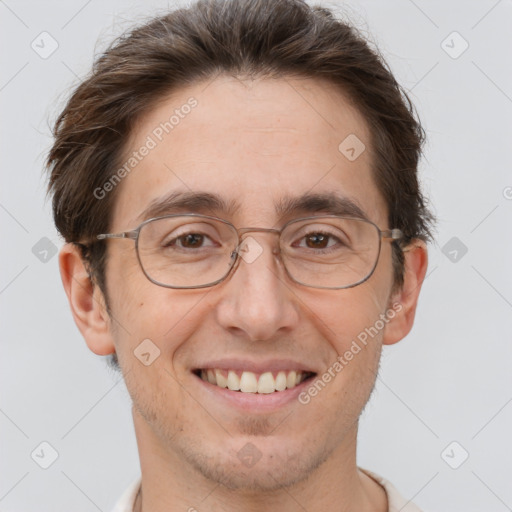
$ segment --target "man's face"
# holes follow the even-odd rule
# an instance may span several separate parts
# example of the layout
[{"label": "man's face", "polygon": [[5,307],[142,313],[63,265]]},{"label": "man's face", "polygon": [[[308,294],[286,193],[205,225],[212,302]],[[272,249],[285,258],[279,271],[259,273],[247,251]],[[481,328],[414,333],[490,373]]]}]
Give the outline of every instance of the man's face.
[{"label": "man's face", "polygon": [[[134,418],[138,439],[159,449],[161,456],[231,487],[268,489],[300,481],[323,462],[338,459],[355,448],[357,420],[373,388],[380,355],[383,330],[376,334],[317,395],[305,405],[298,400],[299,393],[310,388],[311,379],[285,391],[263,394],[230,391],[202,380],[197,374],[201,369],[270,372],[310,371],[319,377],[350,349],[353,340],[389,309],[392,284],[391,244],[383,243],[378,266],[369,280],[351,289],[331,290],[304,287],[289,280],[275,251],[277,236],[257,231],[249,234],[264,250],[253,262],[241,261],[238,269],[223,282],[209,288],[187,290],[159,287],[148,280],[140,269],[133,242],[125,240],[109,241],[106,279],[113,318],[112,336],[134,406]],[[294,198],[307,193],[332,193],[354,201],[379,228],[388,230],[386,205],[375,185],[370,170],[369,132],[363,118],[333,86],[313,80],[290,79],[242,81],[222,76],[209,83],[202,83],[175,92],[139,122],[129,142],[127,156],[145,144],[149,134],[158,143],[121,183],[112,218],[112,233],[132,229],[145,220],[140,214],[154,201],[173,192],[206,192],[240,204],[232,215],[212,210],[197,212],[224,218],[238,227],[281,228],[289,218],[280,218],[273,206],[284,198]],[[159,142],[153,131],[192,97],[198,102]],[[341,142],[354,133],[368,148],[353,162],[337,149]],[[147,338],[160,349],[159,357],[146,367],[133,352]],[[321,213],[297,212],[292,219]]]}]

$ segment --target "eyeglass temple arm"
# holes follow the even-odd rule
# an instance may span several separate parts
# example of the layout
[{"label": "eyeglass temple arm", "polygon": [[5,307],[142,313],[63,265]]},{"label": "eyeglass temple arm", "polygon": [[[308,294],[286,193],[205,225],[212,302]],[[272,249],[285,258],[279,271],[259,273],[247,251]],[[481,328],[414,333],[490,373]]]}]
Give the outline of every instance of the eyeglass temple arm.
[{"label": "eyeglass temple arm", "polygon": [[394,240],[399,240],[403,237],[403,233],[400,229],[396,228],[394,229],[381,231],[381,234],[382,238]]},{"label": "eyeglass temple arm", "polygon": [[101,234],[97,235],[97,239],[100,240],[111,238],[126,238],[135,240],[138,236],[138,232],[139,231],[136,230],[132,231],[128,231],[120,233],[114,234]]}]

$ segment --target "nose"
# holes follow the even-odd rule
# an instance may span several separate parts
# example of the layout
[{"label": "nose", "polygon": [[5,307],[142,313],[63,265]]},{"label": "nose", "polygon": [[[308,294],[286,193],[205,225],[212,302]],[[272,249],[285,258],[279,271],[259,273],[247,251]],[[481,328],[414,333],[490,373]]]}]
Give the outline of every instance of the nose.
[{"label": "nose", "polygon": [[291,331],[299,322],[298,302],[293,290],[294,284],[287,276],[280,260],[275,237],[272,233],[251,233],[243,237],[240,245],[238,267],[222,284],[222,297],[217,304],[216,313],[218,323],[225,329],[235,334],[244,336],[248,341],[264,341]]}]

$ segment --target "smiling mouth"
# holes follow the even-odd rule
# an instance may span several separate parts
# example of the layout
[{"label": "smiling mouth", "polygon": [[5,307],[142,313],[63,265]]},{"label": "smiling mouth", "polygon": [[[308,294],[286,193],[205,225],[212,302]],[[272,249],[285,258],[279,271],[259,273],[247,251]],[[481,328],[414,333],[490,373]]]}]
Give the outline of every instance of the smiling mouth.
[{"label": "smiling mouth", "polygon": [[260,374],[248,371],[242,371],[218,369],[198,369],[193,373],[204,381],[221,388],[237,391],[244,393],[263,394],[270,394],[275,392],[279,392],[294,388],[306,380],[313,378],[316,374],[311,372],[297,371],[293,370],[273,372],[265,372]]}]

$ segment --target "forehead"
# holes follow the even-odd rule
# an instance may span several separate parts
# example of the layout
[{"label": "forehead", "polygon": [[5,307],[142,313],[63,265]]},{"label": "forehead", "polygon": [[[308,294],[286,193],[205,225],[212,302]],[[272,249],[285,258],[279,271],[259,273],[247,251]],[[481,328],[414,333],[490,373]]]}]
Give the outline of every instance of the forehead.
[{"label": "forehead", "polygon": [[297,198],[314,195],[313,207],[321,211],[320,196],[349,203],[374,222],[382,224],[386,217],[386,206],[372,179],[370,134],[364,118],[334,85],[316,80],[291,78],[242,80],[226,76],[221,76],[208,82],[202,82],[174,91],[140,119],[132,131],[121,166],[125,168],[113,212],[112,226],[121,229],[131,227],[156,214],[164,214],[168,198],[188,196],[190,202],[182,201],[175,211],[199,211],[200,203],[193,200],[196,195],[215,197],[208,206],[210,213],[218,213],[236,222],[261,222],[274,224],[283,213],[293,213],[293,208],[282,207],[297,202]]}]

